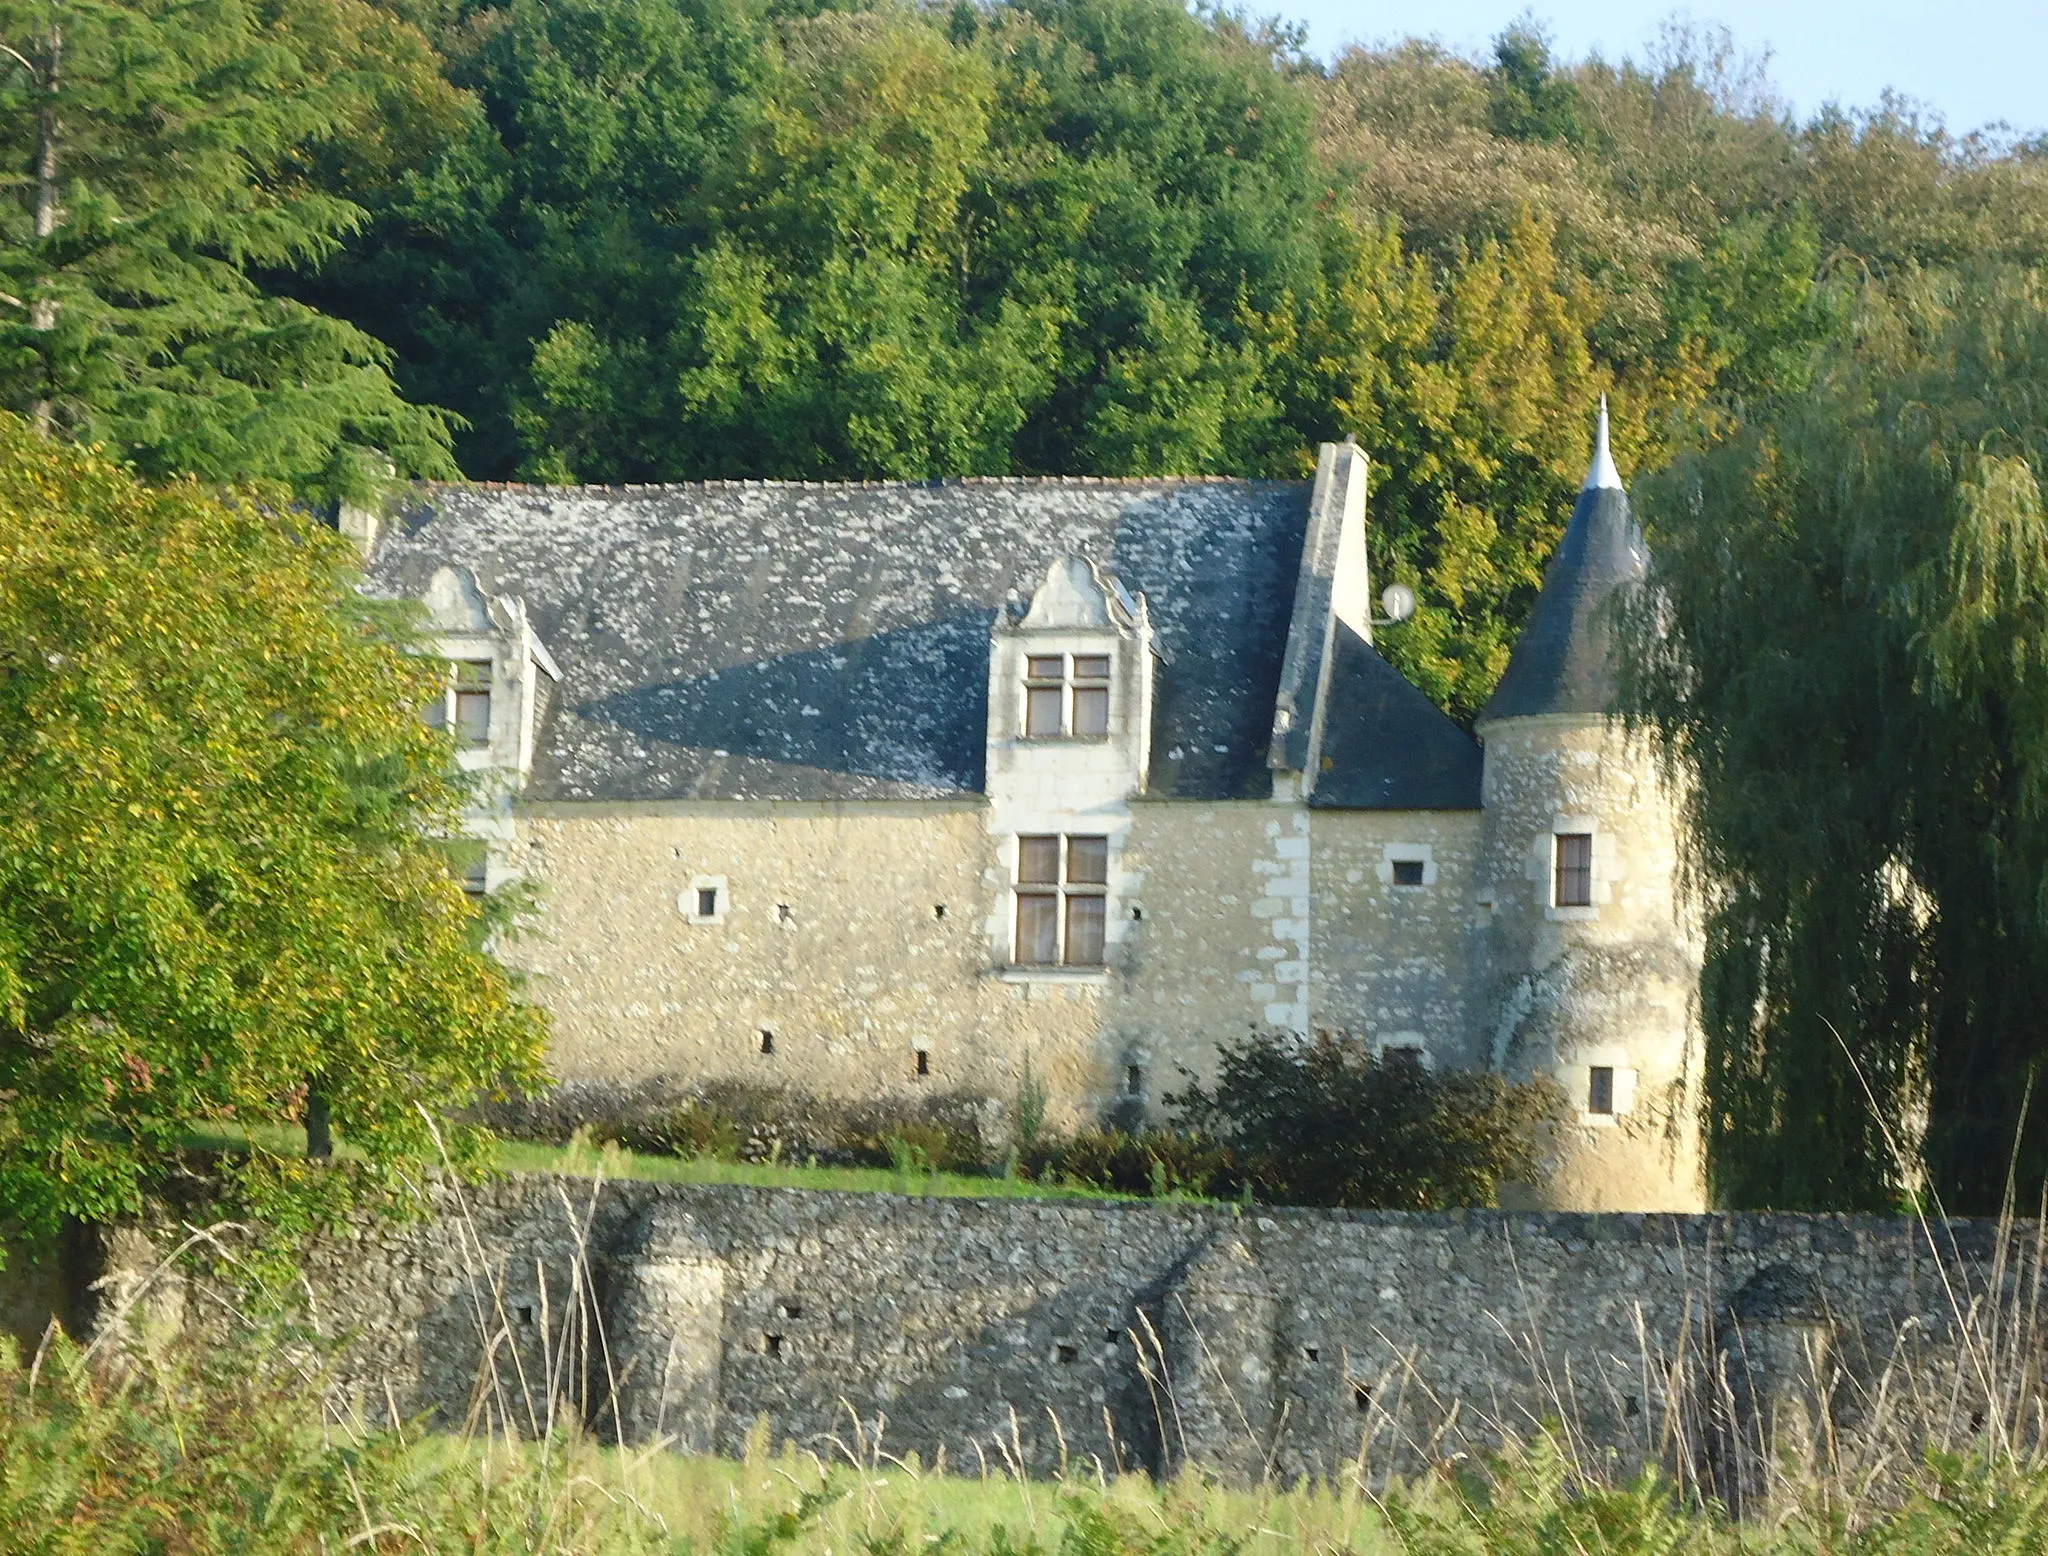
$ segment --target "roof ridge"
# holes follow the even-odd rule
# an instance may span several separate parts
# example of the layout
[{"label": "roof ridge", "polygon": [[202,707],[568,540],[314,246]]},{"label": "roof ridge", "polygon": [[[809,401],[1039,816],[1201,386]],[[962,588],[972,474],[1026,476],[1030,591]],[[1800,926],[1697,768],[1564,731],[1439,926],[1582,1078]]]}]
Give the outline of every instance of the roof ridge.
[{"label": "roof ridge", "polygon": [[757,490],[845,491],[858,490],[931,490],[957,486],[1129,488],[1192,486],[1272,487],[1309,484],[1303,479],[1212,475],[1115,477],[1059,475],[950,476],[924,479],[828,480],[721,478],[677,482],[560,484],[492,481],[421,481],[412,484],[433,491],[473,491],[531,493],[652,493]]}]

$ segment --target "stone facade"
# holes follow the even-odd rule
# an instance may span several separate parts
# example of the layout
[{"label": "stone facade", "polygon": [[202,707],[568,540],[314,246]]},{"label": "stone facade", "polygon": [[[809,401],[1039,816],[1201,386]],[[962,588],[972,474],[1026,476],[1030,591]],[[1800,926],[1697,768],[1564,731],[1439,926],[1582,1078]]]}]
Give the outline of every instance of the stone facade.
[{"label": "stone facade", "polygon": [[[1372,1476],[1407,1472],[1555,1420],[1587,1451],[1755,1484],[1776,1449],[1819,1446],[1848,1464],[1864,1449],[1963,1440],[2040,1358],[1976,1350],[2032,1336],[1983,1305],[2021,1301],[2034,1250],[2017,1233],[2000,1267],[1997,1227],[1852,1217],[1265,1212],[1154,1203],[948,1199],[526,1177],[460,1193],[442,1184],[434,1220],[362,1225],[304,1250],[307,1317],[344,1346],[335,1381],[380,1420],[393,1408],[522,1432],[572,1415],[610,1436],[735,1454],[754,1425],[832,1458],[856,1431],[953,1468],[1210,1467],[1235,1479],[1330,1474],[1362,1458]],[[134,1279],[154,1258],[131,1236],[103,1288],[102,1322],[118,1322],[124,1300],[202,1327],[235,1320],[203,1278],[144,1296]]]},{"label": "stone facade", "polygon": [[[1434,1034],[1464,1031],[1479,818],[1469,813],[1313,812],[1261,802],[1145,802],[1129,803],[1110,892],[1118,931],[1100,972],[1014,968],[991,947],[1008,931],[1010,880],[989,840],[992,806],[974,802],[692,802],[526,807],[514,863],[547,886],[548,913],[504,950],[552,1009],[559,1071],[626,1096],[652,1075],[792,1084],[830,1095],[914,1097],[941,1090],[1014,1097],[1026,1062],[1051,1091],[1055,1122],[1070,1126],[1134,1104],[1155,1108],[1181,1067],[1206,1076],[1217,1045],[1306,1005],[1306,1024],[1348,1026],[1381,1045],[1422,1047],[1434,1062],[1474,1063],[1470,1049],[1433,1047]],[[697,879],[722,880],[727,904],[716,918],[694,921],[675,905]],[[1392,857],[1426,861],[1424,886],[1393,886]],[[1328,909],[1313,918],[1306,907],[1320,877]]]},{"label": "stone facade", "polygon": [[[1216,482],[990,482],[845,486],[750,483],[605,492],[430,488],[392,525],[363,524],[375,588],[424,596],[454,671],[447,714],[485,782],[473,829],[488,859],[475,884],[536,883],[541,921],[502,949],[552,1011],[567,1109],[677,1094],[715,1079],[787,1083],[843,1097],[977,1094],[997,1121],[1030,1068],[1060,1125],[1159,1114],[1180,1070],[1210,1074],[1220,1045],[1252,1032],[1338,1031],[1439,1064],[1554,1077],[1577,1106],[1543,1202],[1576,1208],[1689,1209],[1704,1204],[1692,1119],[1692,987],[1699,951],[1678,910],[1671,812],[1646,756],[1609,730],[1603,604],[1639,577],[1640,544],[1603,447],[1534,618],[1475,742],[1377,654],[1367,544],[1367,459],[1354,445],[1326,445],[1309,486]],[[1590,849],[1587,901],[1561,899],[1560,849]]]}]

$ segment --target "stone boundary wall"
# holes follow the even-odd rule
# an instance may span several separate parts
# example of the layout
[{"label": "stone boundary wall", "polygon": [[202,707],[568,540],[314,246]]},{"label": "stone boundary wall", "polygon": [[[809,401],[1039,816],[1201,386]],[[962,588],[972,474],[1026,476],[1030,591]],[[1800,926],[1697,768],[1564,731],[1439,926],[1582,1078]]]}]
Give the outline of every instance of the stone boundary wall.
[{"label": "stone boundary wall", "polygon": [[[1831,1444],[1979,1426],[2006,1376],[1964,1352],[1988,1297],[2010,1298],[2033,1278],[2034,1237],[2001,1264],[1995,1225],[1828,1216],[1338,1212],[1075,1200],[971,1199],[592,1180],[531,1175],[466,1189],[437,1184],[438,1215],[422,1223],[365,1223],[305,1250],[306,1317],[345,1344],[337,1384],[372,1413],[433,1411],[445,1424],[527,1429],[572,1414],[607,1436],[736,1454],[754,1425],[829,1456],[881,1446],[960,1470],[1208,1466],[1234,1479],[1330,1474],[1363,1457],[1371,1473],[1404,1472],[1551,1419],[1625,1466],[1653,1459],[1729,1474],[1746,1440]],[[104,1315],[125,1304],[200,1327],[229,1321],[226,1292],[196,1274],[139,1295],[144,1256],[130,1246],[104,1289]]]}]

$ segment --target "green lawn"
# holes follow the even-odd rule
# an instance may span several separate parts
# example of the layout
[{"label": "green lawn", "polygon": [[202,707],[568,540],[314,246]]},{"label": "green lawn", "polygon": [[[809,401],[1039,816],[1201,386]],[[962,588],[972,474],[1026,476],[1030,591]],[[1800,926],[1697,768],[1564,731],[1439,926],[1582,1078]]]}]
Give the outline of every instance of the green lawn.
[{"label": "green lawn", "polygon": [[[591,1145],[576,1139],[562,1147],[501,1139],[495,1153],[497,1167],[509,1173],[561,1173],[643,1181],[696,1184],[732,1184],[962,1198],[1127,1199],[1135,1197],[1079,1186],[1042,1184],[1016,1178],[874,1168],[848,1168],[776,1163],[744,1163],[708,1158],[680,1158]],[[303,1152],[304,1133],[290,1126],[232,1126],[216,1122],[196,1126],[186,1135],[189,1147],[202,1150],[236,1150],[254,1140],[280,1155]],[[337,1140],[337,1155],[347,1159],[358,1154],[344,1141]]]}]

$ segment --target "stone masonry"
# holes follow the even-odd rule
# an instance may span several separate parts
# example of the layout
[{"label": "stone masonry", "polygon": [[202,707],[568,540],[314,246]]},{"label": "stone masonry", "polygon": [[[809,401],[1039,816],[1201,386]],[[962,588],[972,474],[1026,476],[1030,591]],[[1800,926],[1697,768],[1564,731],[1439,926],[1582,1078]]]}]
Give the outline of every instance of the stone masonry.
[{"label": "stone masonry", "polygon": [[[1041,1473],[1076,1464],[1167,1472],[1190,1462],[1238,1479],[1329,1475],[1363,1456],[1370,1474],[1400,1473],[1553,1420],[1625,1466],[1653,1459],[1713,1470],[1712,1458],[1769,1452],[1758,1423],[1800,1416],[1801,1441],[1845,1450],[1863,1433],[1898,1430],[1916,1380],[1941,1384],[1915,1429],[1984,1420],[1984,1380],[1958,1363],[1962,1335],[1992,1328],[1972,1307],[1995,1276],[1993,1226],[1825,1216],[1249,1211],[1166,1203],[949,1198],[631,1183],[528,1176],[463,1191],[439,1184],[434,1219],[363,1225],[306,1250],[307,1317],[346,1346],[336,1386],[371,1413],[431,1411],[444,1422],[524,1431],[572,1415],[611,1437],[736,1454],[753,1426],[831,1457],[858,1435],[964,1472],[1006,1465]],[[231,1312],[219,1289],[196,1277],[149,1301],[215,1326]],[[102,1323],[136,1292],[134,1244],[105,1290]],[[1881,1424],[1868,1407],[1881,1385],[1895,1397]]]}]

